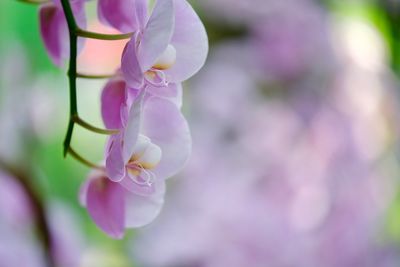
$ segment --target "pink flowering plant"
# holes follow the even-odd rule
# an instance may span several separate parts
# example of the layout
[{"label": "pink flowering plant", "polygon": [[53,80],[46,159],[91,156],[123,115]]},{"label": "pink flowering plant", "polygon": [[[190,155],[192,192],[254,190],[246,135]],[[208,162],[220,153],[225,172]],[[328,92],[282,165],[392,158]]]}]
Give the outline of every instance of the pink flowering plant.
[{"label": "pink flowering plant", "polygon": [[[122,238],[126,228],[141,227],[151,222],[158,214],[163,204],[166,179],[175,175],[183,168],[191,153],[191,137],[189,127],[180,109],[182,104],[182,82],[190,78],[204,65],[208,51],[208,38],[203,24],[187,0],[99,0],[97,8],[99,21],[118,30],[122,34],[103,34],[86,30],[85,0],[23,0],[27,2],[41,4],[39,13],[41,35],[47,51],[54,64],[61,66],[69,60],[70,118],[64,145],[64,155],[68,154],[93,169],[81,187],[80,201],[99,228],[113,238]],[[91,75],[77,72],[77,57],[83,46],[86,38],[105,40],[116,40],[129,39],[122,55],[120,68],[112,75]],[[110,78],[101,94],[101,112],[105,129],[93,126],[79,117],[77,102],[77,78]],[[92,163],[76,152],[70,145],[75,123],[96,133],[108,135],[102,164]]]}]

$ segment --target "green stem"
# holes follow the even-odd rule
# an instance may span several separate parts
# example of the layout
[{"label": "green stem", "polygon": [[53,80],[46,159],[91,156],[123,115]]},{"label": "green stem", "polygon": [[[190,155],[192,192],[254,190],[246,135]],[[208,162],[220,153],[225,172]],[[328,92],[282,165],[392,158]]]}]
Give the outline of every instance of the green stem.
[{"label": "green stem", "polygon": [[68,75],[69,80],[70,102],[70,118],[68,127],[64,143],[64,158],[66,155],[71,142],[74,126],[73,116],[78,116],[77,102],[76,83],[77,54],[77,41],[78,37],[75,33],[76,29],[78,28],[69,2],[68,0],[61,0],[61,2],[66,19],[68,27],[69,32],[70,50],[70,55]]},{"label": "green stem", "polygon": [[30,4],[34,4],[36,5],[49,3],[52,1],[48,0],[17,0],[17,1]]},{"label": "green stem", "polygon": [[77,73],[76,76],[77,78],[92,79],[106,79],[111,78],[115,76],[115,74],[96,75],[91,75],[79,73]]},{"label": "green stem", "polygon": [[71,147],[68,148],[68,153],[74,158],[78,161],[87,166],[91,168],[99,169],[100,170],[104,170],[104,167],[100,166],[89,161],[84,158],[80,155]]},{"label": "green stem", "polygon": [[116,134],[120,131],[115,129],[110,130],[106,129],[103,129],[93,126],[80,118],[80,117],[76,115],[72,118],[73,122],[74,122],[87,129],[91,131],[96,133],[108,135]]},{"label": "green stem", "polygon": [[102,134],[114,134],[119,132],[116,130],[106,130],[95,127],[79,118],[78,112],[77,99],[76,80],[78,76],[77,71],[77,44],[78,36],[91,38],[100,37],[109,38],[105,40],[116,40],[124,38],[128,38],[132,34],[114,35],[104,35],[88,32],[80,29],[75,20],[72,9],[68,0],[61,0],[62,7],[64,12],[68,27],[70,43],[70,54],[68,74],[69,81],[70,103],[70,117],[64,144],[64,158],[69,153],[77,160],[91,167],[95,167],[97,165],[92,164],[79,155],[70,147],[75,123],[76,123],[91,131]]},{"label": "green stem", "polygon": [[80,37],[103,40],[119,40],[128,39],[132,37],[133,33],[117,34],[105,34],[93,32],[88,31],[80,29],[81,28],[76,28],[75,31],[76,35]]}]

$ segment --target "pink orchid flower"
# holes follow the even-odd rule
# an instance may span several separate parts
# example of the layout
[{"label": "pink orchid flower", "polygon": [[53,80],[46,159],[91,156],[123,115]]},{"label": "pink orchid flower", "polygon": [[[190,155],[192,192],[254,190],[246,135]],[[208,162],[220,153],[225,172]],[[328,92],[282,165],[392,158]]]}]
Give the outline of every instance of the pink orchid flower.
[{"label": "pink orchid flower", "polygon": [[141,90],[135,90],[127,88],[122,79],[111,80],[105,87],[102,96],[102,115],[106,126],[112,128],[117,127],[121,129],[120,133],[110,137],[106,149],[106,171],[97,171],[92,173],[82,189],[81,194],[81,201],[97,225],[105,232],[115,238],[122,238],[125,228],[131,228],[140,227],[149,223],[157,216],[161,209],[165,192],[165,179],[174,175],[183,168],[191,152],[191,138],[188,125],[177,104],[167,97],[157,96],[151,93],[151,88],[148,93],[146,87]]},{"label": "pink orchid flower", "polygon": [[[62,65],[64,60],[69,57],[69,36],[67,24],[60,0],[52,0],[54,1],[42,5],[39,12],[40,22],[40,27],[41,35],[47,51],[54,64],[58,66]],[[84,29],[86,26],[86,19],[84,5],[85,0],[71,0],[71,5],[78,25]],[[78,44],[79,51],[83,46],[83,39],[80,38]]]},{"label": "pink orchid flower", "polygon": [[176,83],[181,82],[189,78],[193,75],[204,65],[208,51],[208,41],[205,29],[201,21],[189,3],[185,0],[169,0],[157,1],[150,16],[147,16],[147,12],[143,11],[143,0],[136,0],[137,21],[139,28],[126,46],[122,58],[121,68],[125,79],[129,87],[136,88],[140,88],[145,84],[150,84],[154,86],[166,86],[169,82]]},{"label": "pink orchid flower", "polygon": [[[183,167],[189,156],[191,151],[191,138],[188,125],[178,106],[169,99],[150,94],[146,94],[147,88],[136,90],[126,88],[124,93],[126,96],[126,101],[120,105],[116,104],[114,108],[109,108],[110,112],[113,110],[121,113],[122,127],[120,133],[110,137],[107,148],[106,163],[107,172],[111,180],[121,183],[130,190],[140,194],[153,193],[152,184],[153,181],[160,178],[164,179],[173,176]],[[110,120],[105,124],[111,124],[111,118],[104,116],[105,121]],[[134,98],[133,103],[129,106],[130,98]]]},{"label": "pink orchid flower", "polygon": [[153,195],[143,196],[132,193],[126,189],[119,183],[111,181],[104,171],[95,170],[91,172],[88,179],[81,188],[80,197],[81,204],[87,208],[90,216],[94,220],[98,227],[110,236],[117,239],[121,239],[124,234],[125,228],[132,227],[138,227],[146,224],[152,221],[158,214],[164,202],[165,184],[161,182],[157,191]]}]

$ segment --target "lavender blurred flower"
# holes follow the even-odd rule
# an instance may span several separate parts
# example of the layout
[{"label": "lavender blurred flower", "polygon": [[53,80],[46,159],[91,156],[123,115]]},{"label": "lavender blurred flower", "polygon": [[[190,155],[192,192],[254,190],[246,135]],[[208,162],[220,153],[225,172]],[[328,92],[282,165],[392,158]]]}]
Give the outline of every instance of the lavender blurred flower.
[{"label": "lavender blurred flower", "polygon": [[303,1],[282,5],[258,20],[258,22],[249,25],[252,32],[251,38],[254,43],[255,53],[254,57],[260,66],[261,71],[260,75],[268,75],[270,80],[290,80],[310,77],[313,75],[323,78],[326,73],[332,72],[334,61],[333,51],[331,46],[328,28],[328,17],[324,10],[311,2]]},{"label": "lavender blurred flower", "polygon": [[74,211],[67,204],[57,200],[51,200],[51,201],[46,209],[47,213],[47,218],[52,236],[52,252],[58,267],[82,267],[81,262],[84,252],[87,248],[85,237],[79,225],[79,220]]},{"label": "lavender blurred flower", "polygon": [[26,196],[24,191],[18,183],[11,177],[0,170],[0,249],[0,266],[42,267],[44,263],[44,256],[39,246],[35,243],[35,239],[32,235],[33,231],[33,220],[30,203]]},{"label": "lavender blurred flower", "polygon": [[[210,267],[219,266],[325,266],[329,267],[346,266],[397,266],[399,261],[398,252],[394,247],[378,240],[382,218],[394,194],[394,188],[397,184],[384,169],[392,167],[383,161],[394,156],[394,151],[380,150],[375,148],[393,147],[393,141],[387,133],[392,115],[380,112],[389,110],[391,94],[385,86],[365,86],[369,84],[377,85],[375,73],[364,84],[362,91],[355,91],[349,82],[329,84],[322,95],[300,87],[295,95],[281,95],[262,98],[255,82],[236,61],[226,63],[225,58],[232,59],[226,51],[227,45],[210,59],[209,67],[200,74],[192,89],[194,148],[190,163],[183,174],[186,178],[175,183],[175,187],[167,197],[166,206],[153,224],[139,231],[134,244],[133,254],[140,264],[151,267],[182,266]],[[243,53],[243,45],[229,48],[233,54]],[[230,87],[223,86],[227,76],[232,78]],[[204,90],[205,84],[214,94],[208,94]],[[341,75],[337,74],[338,81],[343,80]],[[374,132],[366,129],[381,129]],[[354,75],[354,68],[348,75]]]},{"label": "lavender blurred flower", "polygon": [[[0,170],[0,233],[1,237],[0,242],[0,266],[42,267],[46,265],[45,255],[41,249],[40,242],[34,231],[35,217],[30,200],[22,186],[11,176]],[[57,266],[64,267],[78,267],[81,253],[84,247],[84,243],[81,232],[76,223],[76,219],[71,211],[64,205],[52,203],[48,210],[47,218],[49,222],[52,249],[50,253],[54,253],[54,258]]]}]

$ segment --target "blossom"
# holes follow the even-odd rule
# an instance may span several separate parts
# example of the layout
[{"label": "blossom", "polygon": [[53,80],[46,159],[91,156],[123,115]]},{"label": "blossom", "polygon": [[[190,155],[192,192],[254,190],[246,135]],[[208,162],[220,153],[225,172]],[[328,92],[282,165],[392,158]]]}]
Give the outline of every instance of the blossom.
[{"label": "blossom", "polygon": [[81,189],[80,198],[81,204],[87,208],[90,215],[100,229],[101,229],[110,236],[118,239],[123,238],[125,227],[136,227],[149,222],[158,214],[164,201],[165,186],[162,182],[155,194],[144,196],[130,192],[119,183],[111,181],[103,171],[93,171],[89,176],[88,180],[84,183]]},{"label": "blossom", "polygon": [[[62,61],[69,57],[69,35],[68,28],[63,9],[59,0],[53,0],[53,1],[42,5],[39,12],[40,22],[40,32],[47,51],[53,62],[55,64],[59,66],[64,62]],[[71,0],[71,7],[74,13],[75,19],[78,25],[83,28],[86,27],[86,19],[84,7],[84,0]],[[83,39],[78,41],[78,49],[82,48],[83,44]]]},{"label": "blossom", "polygon": [[[184,0],[167,0],[163,1],[157,1],[149,18],[145,17],[140,24],[140,28],[133,36],[126,46],[122,58],[121,68],[125,79],[129,87],[136,88],[141,88],[145,83],[157,86],[164,86],[170,82],[178,83],[187,79],[193,75],[201,68],[205,61],[208,51],[208,42],[206,32],[202,23],[197,15],[190,5]],[[135,3],[141,3],[140,0]]]},{"label": "blossom", "polygon": [[[187,160],[191,151],[191,140],[189,128],[185,119],[176,104],[168,99],[148,94],[145,94],[145,89],[138,91],[125,89],[126,101],[122,106],[116,105],[114,109],[121,111],[122,127],[120,133],[110,137],[107,148],[106,161],[106,168],[110,179],[117,182],[121,182],[128,189],[137,193],[147,194],[141,190],[151,190],[152,182],[160,178],[164,179],[172,176],[178,172],[183,166]],[[129,97],[134,98],[128,113]]]},{"label": "blossom", "polygon": [[[110,137],[106,149],[105,171],[93,171],[82,188],[81,199],[82,204],[87,207],[89,213],[98,226],[109,235],[115,238],[122,238],[125,228],[139,227],[148,224],[157,216],[163,204],[165,189],[165,179],[175,175],[185,164],[191,152],[191,139],[188,125],[177,104],[165,97],[156,96],[145,88],[141,90],[134,90],[126,87],[123,80],[117,78],[108,83],[103,90],[102,99],[102,109],[103,119],[107,127],[116,127],[121,129],[119,133]],[[171,87],[171,93],[175,87]]]}]

